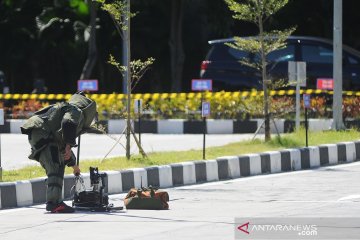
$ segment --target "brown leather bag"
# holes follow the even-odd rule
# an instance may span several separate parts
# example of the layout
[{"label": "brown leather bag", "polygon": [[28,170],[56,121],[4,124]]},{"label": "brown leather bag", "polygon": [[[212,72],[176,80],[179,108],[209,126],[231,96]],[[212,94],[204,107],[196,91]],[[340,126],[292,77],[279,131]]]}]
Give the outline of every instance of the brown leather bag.
[{"label": "brown leather bag", "polygon": [[134,188],[130,189],[124,200],[124,204],[127,209],[140,209],[161,210],[165,210],[169,209],[168,200],[169,202],[169,197],[168,193],[164,191],[160,191],[156,190],[151,187],[147,188],[143,188],[137,189]]}]

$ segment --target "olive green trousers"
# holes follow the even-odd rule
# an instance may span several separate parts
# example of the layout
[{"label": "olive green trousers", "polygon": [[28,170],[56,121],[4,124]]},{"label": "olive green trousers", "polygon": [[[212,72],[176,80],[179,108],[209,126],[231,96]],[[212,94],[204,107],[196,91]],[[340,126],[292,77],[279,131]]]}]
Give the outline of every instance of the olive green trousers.
[{"label": "olive green trousers", "polygon": [[64,174],[65,166],[63,156],[58,147],[57,143],[49,143],[40,153],[39,157],[39,161],[42,167],[45,169],[47,177],[48,177],[47,182],[46,200],[55,204],[62,202],[63,198],[62,197],[62,193]]}]

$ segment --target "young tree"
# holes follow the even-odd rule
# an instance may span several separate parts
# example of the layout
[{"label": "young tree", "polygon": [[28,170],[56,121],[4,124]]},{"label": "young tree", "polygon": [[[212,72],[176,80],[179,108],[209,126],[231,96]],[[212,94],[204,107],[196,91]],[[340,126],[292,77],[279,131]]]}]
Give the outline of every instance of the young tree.
[{"label": "young tree", "polygon": [[245,58],[241,60],[242,64],[255,68],[261,72],[262,76],[262,83],[264,95],[264,109],[265,131],[265,141],[271,140],[270,129],[270,115],[269,86],[272,81],[268,78],[267,67],[269,63],[267,60],[267,55],[272,51],[286,47],[286,40],[296,28],[287,29],[282,31],[274,30],[267,32],[264,29],[264,23],[268,20],[270,16],[274,14],[282,8],[288,3],[288,0],[245,0],[241,1],[237,0],[224,0],[232,12],[234,12],[233,18],[238,20],[247,21],[255,24],[258,28],[259,32],[258,36],[248,38],[234,37],[235,42],[229,44],[230,47],[252,53],[258,56],[258,62],[252,62],[248,59]]},{"label": "young tree", "polygon": [[[132,128],[131,123],[131,116],[130,112],[131,100],[131,93],[133,89],[138,83],[142,77],[155,60],[155,59],[149,57],[146,61],[136,60],[130,62],[130,48],[128,44],[127,49],[127,62],[126,67],[117,62],[115,58],[111,54],[108,62],[117,68],[121,73],[124,78],[127,79],[127,112],[126,117],[127,121],[126,128],[126,155],[127,159],[130,159],[130,134],[132,134],[138,147],[141,154],[146,158],[146,154],[142,148]],[[129,36],[129,22],[131,17],[136,15],[130,12],[130,0],[125,1],[121,0],[115,0],[108,3],[104,0],[95,0],[101,3],[101,8],[107,12],[108,12],[112,19],[118,32],[122,38],[126,41],[130,41]]]}]

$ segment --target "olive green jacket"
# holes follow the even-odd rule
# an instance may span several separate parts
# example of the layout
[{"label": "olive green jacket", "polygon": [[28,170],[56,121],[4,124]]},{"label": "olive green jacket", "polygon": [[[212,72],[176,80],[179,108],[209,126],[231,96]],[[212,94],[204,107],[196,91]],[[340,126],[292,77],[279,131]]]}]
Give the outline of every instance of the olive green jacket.
[{"label": "olive green jacket", "polygon": [[76,137],[85,132],[94,132],[90,126],[96,115],[96,103],[92,100],[81,94],[73,94],[69,101],[55,104],[42,109],[36,112],[34,116],[30,117],[21,128],[21,132],[28,135],[32,151],[29,158],[38,161],[38,156],[41,150],[45,148],[48,143],[53,142],[57,143],[60,150],[64,150],[66,143],[73,147],[76,146]]}]

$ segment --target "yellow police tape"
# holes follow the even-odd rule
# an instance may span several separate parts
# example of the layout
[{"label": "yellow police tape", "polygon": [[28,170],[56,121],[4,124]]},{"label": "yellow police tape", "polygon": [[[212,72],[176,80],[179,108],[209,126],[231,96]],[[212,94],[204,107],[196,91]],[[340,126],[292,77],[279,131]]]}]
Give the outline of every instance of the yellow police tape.
[{"label": "yellow police tape", "polygon": [[[235,98],[247,98],[252,97],[263,96],[263,91],[246,91],[228,92],[222,91],[220,92],[207,92],[203,93],[199,92],[181,93],[141,93],[132,94],[132,99],[141,99],[145,100],[154,99],[152,100],[160,99],[158,100],[171,98],[172,99],[177,98],[186,99],[199,98],[199,99],[203,97],[208,99],[213,97],[218,98],[226,98],[230,97]],[[72,94],[20,94],[17,93],[13,94],[0,94],[0,100],[40,100],[57,101],[68,100]],[[89,97],[95,100],[117,99],[120,100],[126,98],[126,94],[111,93],[113,94],[88,94]],[[309,89],[305,90],[301,90],[300,94],[327,95],[333,95],[333,91],[320,90],[314,89]],[[270,91],[270,96],[291,96],[295,95],[295,90],[279,90],[275,91]],[[343,95],[348,96],[360,96],[360,92],[356,91],[343,91]]]}]

